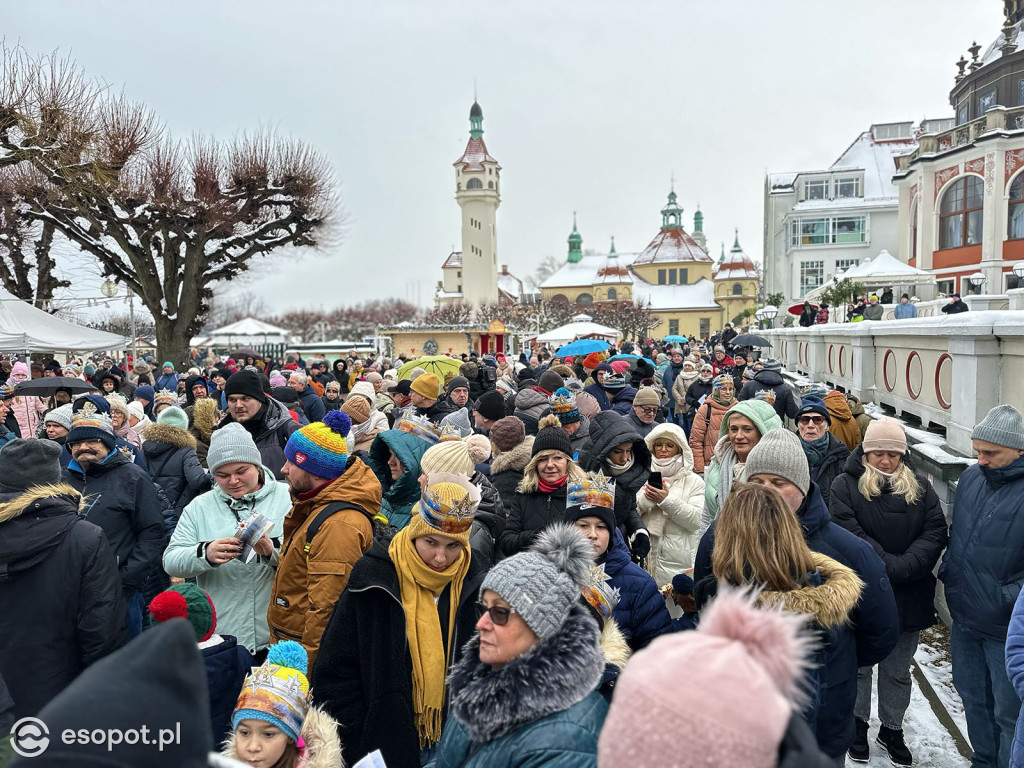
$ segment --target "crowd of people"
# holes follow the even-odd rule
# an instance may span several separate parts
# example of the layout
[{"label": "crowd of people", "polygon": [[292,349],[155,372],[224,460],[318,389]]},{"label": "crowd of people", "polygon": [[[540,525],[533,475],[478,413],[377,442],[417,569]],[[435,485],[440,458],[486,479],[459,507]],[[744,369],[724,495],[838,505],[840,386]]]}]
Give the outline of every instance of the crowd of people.
[{"label": "crowd of people", "polygon": [[[89,764],[89,755],[106,755],[107,765],[250,765],[262,768],[349,767],[377,751],[386,766],[825,766],[867,761],[877,749],[898,766],[914,762],[902,730],[911,695],[911,663],[922,631],[935,624],[936,567],[949,605],[954,682],[963,700],[977,767],[1024,764],[1024,728],[1014,737],[1024,685],[1024,514],[1024,416],[1009,404],[996,407],[973,430],[978,461],[959,478],[950,530],[936,491],[914,464],[905,430],[895,418],[867,414],[858,399],[820,386],[799,391],[785,379],[779,362],[731,345],[737,331],[730,326],[709,342],[623,344],[618,350],[564,358],[543,349],[519,357],[467,354],[443,368],[352,353],[340,360],[206,357],[185,371],[141,361],[0,362],[0,734],[26,716],[48,724],[52,742],[30,765]],[[177,723],[182,742],[167,752],[54,737],[144,721],[149,714]],[[74,379],[39,397],[24,383],[53,376]],[[873,700],[880,728],[869,737]]]},{"label": "crowd of people", "polygon": [[[918,317],[917,298],[905,292],[894,302],[893,288],[888,287],[880,295],[876,293],[862,295],[846,305],[845,310],[846,322],[879,321],[884,319],[886,306],[893,306],[893,319],[909,319]],[[831,314],[829,305],[823,301],[819,304],[814,304],[808,300],[800,307],[798,322],[802,328],[830,323]],[[939,310],[944,314],[957,314],[970,311],[969,306],[963,301],[960,293],[956,292],[949,296],[947,302]],[[832,308],[841,312],[843,306]]]}]

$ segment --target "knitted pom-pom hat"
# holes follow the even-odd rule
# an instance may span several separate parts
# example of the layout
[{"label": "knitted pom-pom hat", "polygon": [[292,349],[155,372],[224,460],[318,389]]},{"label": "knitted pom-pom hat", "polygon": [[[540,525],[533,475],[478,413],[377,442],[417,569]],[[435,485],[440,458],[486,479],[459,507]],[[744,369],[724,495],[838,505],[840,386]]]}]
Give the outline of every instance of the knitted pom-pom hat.
[{"label": "knitted pom-pom hat", "polygon": [[340,477],[344,472],[348,461],[349,453],[346,439],[351,428],[351,418],[339,409],[328,413],[322,421],[313,423],[299,429],[291,435],[284,449],[286,458],[294,465],[317,477],[330,480]]},{"label": "knitted pom-pom hat", "polygon": [[294,641],[283,641],[271,646],[266,660],[261,667],[253,668],[251,674],[247,676],[232,717],[232,728],[236,729],[241,721],[248,719],[263,720],[279,728],[293,741],[297,741],[309,707],[308,656],[304,646]]},{"label": "knitted pom-pom hat", "polygon": [[150,620],[153,625],[175,618],[184,618],[190,623],[198,642],[207,641],[216,631],[216,612],[209,594],[195,584],[185,583],[173,586],[155,596],[149,605]]}]

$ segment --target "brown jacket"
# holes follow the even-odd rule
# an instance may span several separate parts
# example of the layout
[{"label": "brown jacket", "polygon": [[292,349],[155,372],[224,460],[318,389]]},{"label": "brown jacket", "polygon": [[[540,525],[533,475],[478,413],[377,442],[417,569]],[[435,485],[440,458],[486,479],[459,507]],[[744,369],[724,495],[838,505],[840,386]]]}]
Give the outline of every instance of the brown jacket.
[{"label": "brown jacket", "polygon": [[851,452],[862,442],[862,434],[859,426],[844,395],[836,391],[831,391],[824,397],[824,403],[831,417],[831,424],[829,430],[835,437],[845,444]]},{"label": "brown jacket", "polygon": [[702,405],[694,412],[689,439],[689,444],[694,456],[694,472],[702,472],[710,465],[714,455],[715,448],[720,436],[719,431],[726,412],[736,403],[735,399],[727,406],[722,405],[709,396]]},{"label": "brown jacket", "polygon": [[[317,490],[311,498],[293,497],[293,507],[284,520],[284,541],[275,577],[268,614],[269,631],[275,640],[297,640],[306,648],[312,666],[322,636],[337,600],[346,586],[354,564],[373,545],[372,519],[381,510],[382,488],[375,475],[361,459],[353,455],[343,475]],[[318,512],[331,502],[343,501],[358,505],[367,513],[349,509],[338,511],[325,520],[312,540],[308,556],[305,550],[306,530]]]}]

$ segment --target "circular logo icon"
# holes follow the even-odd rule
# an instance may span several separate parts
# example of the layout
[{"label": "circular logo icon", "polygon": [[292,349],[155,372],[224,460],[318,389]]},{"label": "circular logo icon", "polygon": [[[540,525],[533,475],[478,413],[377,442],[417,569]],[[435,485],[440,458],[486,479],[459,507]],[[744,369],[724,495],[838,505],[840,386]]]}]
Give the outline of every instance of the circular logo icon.
[{"label": "circular logo icon", "polygon": [[31,717],[26,717],[15,722],[11,729],[12,740],[11,745],[15,752],[22,757],[31,758],[41,755],[47,748],[50,742],[48,728],[41,720]]}]

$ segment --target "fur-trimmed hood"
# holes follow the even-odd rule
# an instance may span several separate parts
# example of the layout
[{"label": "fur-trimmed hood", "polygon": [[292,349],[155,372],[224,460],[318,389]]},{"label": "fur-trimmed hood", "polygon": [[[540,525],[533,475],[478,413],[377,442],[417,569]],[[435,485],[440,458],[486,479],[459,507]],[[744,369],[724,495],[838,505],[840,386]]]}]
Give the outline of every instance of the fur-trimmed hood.
[{"label": "fur-trimmed hood", "polygon": [[144,429],[143,436],[147,442],[162,443],[168,444],[176,448],[190,448],[195,449],[197,444],[195,437],[188,431],[168,424],[158,423],[152,423]]},{"label": "fur-trimmed hood", "polygon": [[527,436],[525,440],[509,451],[497,454],[491,460],[491,475],[502,472],[511,471],[523,472],[531,460],[534,436]]},{"label": "fur-trimmed hood", "polygon": [[[539,476],[536,469],[538,461],[537,456],[533,456],[527,464],[523,471],[523,478],[516,490],[520,493],[531,493],[539,490]],[[579,466],[576,462],[570,459],[568,463],[568,473],[569,481],[573,482],[582,481],[586,478],[586,474]],[[492,473],[494,472],[492,463]]]},{"label": "fur-trimmed hood", "polygon": [[595,691],[602,678],[605,665],[597,624],[582,606],[577,606],[555,635],[538,643],[504,667],[493,669],[479,661],[479,632],[470,640],[460,661],[455,665],[449,679],[451,702],[449,714],[464,727],[474,742],[487,743],[541,718],[568,709]]},{"label": "fur-trimmed hood", "polygon": [[[217,424],[217,411],[218,401],[212,397],[197,399],[192,407],[192,424],[204,442],[208,443],[213,430]],[[220,393],[216,391],[213,395],[219,398]]]},{"label": "fur-trimmed hood", "polygon": [[[345,768],[337,728],[337,722],[328,714],[315,706],[311,706],[308,711],[300,735],[306,746],[296,763],[294,768]],[[221,754],[232,759],[239,760],[236,750],[234,730],[224,744]]]},{"label": "fur-trimmed hood", "polygon": [[54,497],[67,497],[76,504],[79,510],[85,507],[84,501],[79,492],[69,485],[64,483],[59,484],[35,486],[29,490],[0,502],[0,522],[4,522],[19,516],[35,502]]},{"label": "fur-trimmed hood", "polygon": [[821,581],[820,585],[804,586],[788,592],[764,591],[759,594],[759,602],[772,605],[781,604],[787,611],[811,615],[820,627],[828,629],[841,627],[849,622],[850,614],[858,603],[864,583],[852,569],[820,553],[812,552],[813,560]]},{"label": "fur-trimmed hood", "polygon": [[64,484],[35,486],[26,492],[0,494],[0,562],[4,563],[5,578],[17,579],[21,574],[34,568],[54,554],[82,517],[83,498],[72,486]]},{"label": "fur-trimmed hood", "polygon": [[601,649],[606,663],[616,666],[619,670],[623,669],[631,656],[632,652],[627,640],[614,618],[609,618],[604,624],[600,639]]}]

